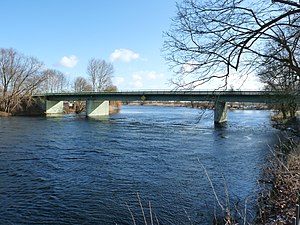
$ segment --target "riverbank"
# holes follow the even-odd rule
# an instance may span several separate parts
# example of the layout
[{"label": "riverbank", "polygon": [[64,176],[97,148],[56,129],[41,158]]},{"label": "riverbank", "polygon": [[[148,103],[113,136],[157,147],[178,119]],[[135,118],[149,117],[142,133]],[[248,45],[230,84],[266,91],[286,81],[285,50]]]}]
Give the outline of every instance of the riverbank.
[{"label": "riverbank", "polygon": [[271,151],[272,153],[267,160],[268,164],[264,169],[262,176],[263,178],[259,183],[261,190],[258,197],[259,215],[257,220],[257,224],[265,224],[269,225],[282,224],[292,224],[292,218],[296,216],[295,207],[299,202],[300,186],[300,156],[299,121],[296,120],[292,122],[287,122],[284,124],[280,124],[279,128],[284,131],[284,137],[282,137],[277,146]]},{"label": "riverbank", "polygon": [[6,117],[11,115],[11,114],[1,111],[0,112],[0,117]]}]

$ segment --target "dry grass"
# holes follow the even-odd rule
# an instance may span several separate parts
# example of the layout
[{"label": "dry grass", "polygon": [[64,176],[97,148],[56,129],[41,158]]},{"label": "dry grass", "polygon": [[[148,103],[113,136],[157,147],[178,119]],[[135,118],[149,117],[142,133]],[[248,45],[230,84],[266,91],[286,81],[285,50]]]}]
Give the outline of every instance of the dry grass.
[{"label": "dry grass", "polygon": [[264,175],[267,179],[261,182],[262,190],[259,199],[259,219],[257,223],[270,225],[277,224],[292,224],[292,219],[295,215],[295,205],[299,202],[300,184],[300,157],[299,146],[291,139],[289,139],[285,142],[281,142],[273,152],[272,157],[269,158],[269,166],[265,168]]},{"label": "dry grass", "polygon": [[[198,158],[198,161],[202,167],[206,175],[212,189],[214,197],[215,203],[216,201],[213,220],[213,224],[216,225],[237,225],[239,224],[248,225],[250,224],[247,219],[248,212],[247,199],[245,201],[239,201],[235,200],[236,201],[231,201],[230,195],[229,192],[225,178],[223,176],[224,184],[224,197],[218,195],[216,191],[215,187],[205,167],[200,161]],[[243,203],[241,208],[240,205],[241,202]]]},{"label": "dry grass", "polygon": [[[159,222],[156,214],[153,214],[152,209],[152,207],[150,202],[149,200],[148,207],[149,215],[145,213],[144,207],[142,203],[141,199],[139,195],[139,193],[137,193],[137,197],[139,204],[139,208],[140,206],[141,213],[143,220],[143,224],[146,225],[159,225]],[[133,225],[137,225],[136,219],[132,212],[132,211],[128,205],[129,204],[126,204],[129,212],[130,212],[131,218]]]}]

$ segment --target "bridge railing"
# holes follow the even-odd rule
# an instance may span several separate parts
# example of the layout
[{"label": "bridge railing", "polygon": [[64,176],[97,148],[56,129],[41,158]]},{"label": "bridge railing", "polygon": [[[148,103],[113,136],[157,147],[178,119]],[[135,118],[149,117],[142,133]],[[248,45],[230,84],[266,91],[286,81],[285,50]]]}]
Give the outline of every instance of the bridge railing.
[{"label": "bridge railing", "polygon": [[252,91],[254,90],[248,91],[227,91],[205,90],[196,90],[198,91],[192,90],[137,90],[133,91],[121,91],[111,92],[103,91],[99,92],[93,91],[71,92],[51,93],[38,93],[33,96],[47,96],[52,95],[50,96],[69,95],[88,95],[103,94],[108,95],[119,94],[123,95],[134,94],[159,94],[163,95],[176,94],[180,94],[211,95],[229,95],[227,94],[234,95],[261,95],[265,93],[266,94],[278,94],[278,92]]}]

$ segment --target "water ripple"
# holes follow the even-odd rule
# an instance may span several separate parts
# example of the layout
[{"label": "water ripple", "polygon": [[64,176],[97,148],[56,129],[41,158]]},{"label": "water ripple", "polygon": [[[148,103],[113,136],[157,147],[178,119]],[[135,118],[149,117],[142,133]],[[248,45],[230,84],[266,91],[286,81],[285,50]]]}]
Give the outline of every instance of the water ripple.
[{"label": "water ripple", "polygon": [[161,224],[189,224],[189,217],[196,224],[207,224],[213,213],[214,198],[209,182],[199,161],[205,166],[220,197],[224,194],[224,178],[233,196],[242,199],[249,197],[254,199],[256,188],[256,179],[265,155],[268,151],[268,144],[272,144],[276,138],[276,132],[269,124],[269,112],[263,111],[255,112],[254,116],[246,111],[229,112],[227,127],[215,130],[211,118],[206,118],[198,123],[198,111],[194,109],[170,107],[158,107],[124,106],[121,113],[104,120],[91,120],[74,116],[67,116],[60,118],[28,118],[24,117],[0,118],[0,145],[0,224],[132,224],[131,217],[126,204],[130,207],[137,221],[143,222],[136,194],[140,194],[145,209],[147,213],[149,200]]}]

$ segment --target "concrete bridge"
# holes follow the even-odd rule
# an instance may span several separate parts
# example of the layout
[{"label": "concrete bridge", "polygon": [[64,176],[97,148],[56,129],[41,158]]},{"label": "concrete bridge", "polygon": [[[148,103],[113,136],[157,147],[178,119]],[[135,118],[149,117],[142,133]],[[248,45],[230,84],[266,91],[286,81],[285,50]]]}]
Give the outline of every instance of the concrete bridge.
[{"label": "concrete bridge", "polygon": [[300,103],[300,96],[277,92],[253,91],[131,91],[127,92],[91,92],[69,93],[50,93],[33,95],[34,97],[44,99],[45,101],[45,114],[52,114],[63,113],[63,101],[86,101],[86,116],[100,116],[109,114],[109,101],[188,101],[203,101],[214,102],[214,123],[222,123],[227,121],[227,102],[240,102],[263,103],[273,103],[277,104],[284,103]]}]

